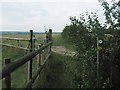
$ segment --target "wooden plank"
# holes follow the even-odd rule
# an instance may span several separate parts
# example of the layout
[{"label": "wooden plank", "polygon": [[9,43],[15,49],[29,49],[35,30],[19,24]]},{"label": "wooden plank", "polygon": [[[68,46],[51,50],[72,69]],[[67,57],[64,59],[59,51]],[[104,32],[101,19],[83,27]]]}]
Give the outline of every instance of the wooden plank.
[{"label": "wooden plank", "polygon": [[51,45],[51,42],[47,43],[46,45],[44,45],[39,49],[35,51],[31,52],[20,58],[15,60],[16,61],[12,62],[6,66],[2,68],[2,71],[0,71],[0,79],[1,79],[5,77],[9,74],[11,73],[18,68],[24,64],[29,61],[33,58],[45,48],[50,45]]},{"label": "wooden plank", "polygon": [[0,39],[13,40],[25,41],[29,41],[29,39],[21,38],[17,38],[5,37],[0,37]]},{"label": "wooden plank", "polygon": [[[39,53],[37,57],[37,67],[38,69],[41,64],[41,53]],[[38,49],[40,49],[41,45],[38,45]]]},{"label": "wooden plank", "polygon": [[21,49],[26,50],[30,50],[28,49],[23,47],[11,45],[9,44],[0,43],[1,45],[11,47]]},{"label": "wooden plank", "polygon": [[[51,43],[52,41],[52,29],[49,29],[49,39]],[[50,46],[50,53],[51,51],[51,44]]]},{"label": "wooden plank", "polygon": [[[32,78],[32,57],[28,63],[28,83]],[[33,46],[33,30],[30,30],[30,52],[32,52],[34,47]],[[28,88],[32,88],[32,84],[31,86]]]}]

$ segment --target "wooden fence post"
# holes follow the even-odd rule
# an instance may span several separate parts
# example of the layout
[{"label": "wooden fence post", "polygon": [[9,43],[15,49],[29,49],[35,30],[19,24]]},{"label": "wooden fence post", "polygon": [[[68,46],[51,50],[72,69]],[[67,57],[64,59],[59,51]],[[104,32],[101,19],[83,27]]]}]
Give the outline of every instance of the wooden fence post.
[{"label": "wooden fence post", "polygon": [[[37,69],[39,69],[42,64],[43,57],[42,56],[42,52],[40,52],[37,57]],[[42,46],[44,46],[39,44],[38,47],[39,50],[41,47]],[[41,75],[38,75],[38,79],[40,76]]]},{"label": "wooden fence post", "polygon": [[[37,57],[37,67],[38,69],[41,64],[42,64],[41,59],[41,52],[40,52]],[[40,49],[41,45],[38,45],[38,49]]]},{"label": "wooden fence post", "polygon": [[[6,78],[5,76],[4,85],[5,83],[5,88],[9,88],[9,90],[11,89],[11,75],[9,74]],[[10,59],[5,59],[5,65],[9,64],[11,61]]]},{"label": "wooden fence post", "polygon": [[45,53],[46,49],[45,51],[46,48],[42,50],[42,55],[43,53],[42,58],[42,66],[44,64],[45,60]]},{"label": "wooden fence post", "polygon": [[[28,82],[31,78],[32,80],[32,58],[28,63]],[[33,30],[30,30],[30,52],[34,51],[33,50]],[[30,90],[32,88],[32,84],[30,88],[29,86]]]},{"label": "wooden fence post", "polygon": [[[44,55],[44,50],[41,51],[41,56],[40,61],[41,63],[39,64],[43,65]],[[43,45],[44,44],[40,45],[43,46]]]},{"label": "wooden fence post", "polygon": [[[47,51],[48,47],[47,46],[44,50],[44,63],[46,59],[48,52],[47,54],[48,49]],[[49,41],[49,38],[48,34],[50,33],[46,33],[46,37],[45,42],[46,45]]]},{"label": "wooden fence post", "polygon": [[18,46],[21,46],[19,44],[19,40],[17,40]]},{"label": "wooden fence post", "polygon": [[[49,29],[49,41],[52,42],[52,29]],[[51,46],[50,44],[50,48],[49,52],[51,52]]]},{"label": "wooden fence post", "polygon": [[49,41],[52,41],[52,29],[49,29],[49,35],[48,38],[49,36]]},{"label": "wooden fence post", "polygon": [[33,46],[35,52],[35,43],[36,39],[34,34],[33,39]]},{"label": "wooden fence post", "polygon": [[[42,65],[43,65],[44,55],[44,51],[43,50],[38,54],[37,59],[37,64],[38,66],[36,67],[40,68],[38,67]],[[43,44],[39,45],[38,44],[38,48],[39,50],[41,46],[42,48]]]},{"label": "wooden fence post", "polygon": [[99,88],[99,37],[97,35],[97,88]]}]

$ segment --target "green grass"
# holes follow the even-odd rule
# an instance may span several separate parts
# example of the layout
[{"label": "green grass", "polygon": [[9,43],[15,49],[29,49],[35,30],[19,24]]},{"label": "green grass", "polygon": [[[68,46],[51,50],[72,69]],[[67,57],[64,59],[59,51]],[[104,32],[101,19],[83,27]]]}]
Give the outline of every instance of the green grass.
[{"label": "green grass", "polygon": [[[28,64],[27,63],[25,64],[19,68],[14,71],[11,75],[12,80],[11,78],[12,81],[11,82],[12,87],[18,88],[22,88],[24,85],[25,87],[25,85],[27,81],[27,68]],[[17,59],[24,56],[27,52],[27,51],[15,48],[9,47],[4,47],[6,46],[2,47],[2,61],[1,59],[3,68],[4,66],[4,59],[9,58],[11,59],[11,62],[13,62]],[[35,57],[33,60],[33,74],[35,72],[37,67],[36,63],[37,61]]]},{"label": "green grass", "polygon": [[47,77],[46,81],[44,85],[44,88],[74,88],[75,84],[74,86],[74,78],[73,74],[75,69],[75,63],[73,58],[69,56],[66,56],[55,53],[52,53],[52,55],[49,61],[48,69],[49,69],[47,73]]},{"label": "green grass", "polygon": [[64,46],[68,49],[71,50],[75,50],[75,46],[70,42],[66,42],[62,37],[61,34],[57,34],[56,36],[53,36],[53,46]]},{"label": "green grass", "polygon": [[[2,47],[2,66],[4,67],[5,66],[4,61],[4,59],[10,58],[11,59],[11,63],[12,62],[21,57],[25,55],[26,53],[26,51],[14,48],[10,47],[4,47],[6,46]],[[12,87],[17,87],[18,88],[22,87],[25,83],[26,79],[26,75],[28,75],[24,73],[27,67],[27,64],[24,65],[16,70],[14,70],[16,71],[11,74],[12,81],[11,82]]]},{"label": "green grass", "polygon": [[4,62],[4,59],[9,58],[12,60],[10,61],[14,61],[14,60],[23,56],[27,53],[27,51],[15,48],[11,47],[2,46],[2,62]]}]

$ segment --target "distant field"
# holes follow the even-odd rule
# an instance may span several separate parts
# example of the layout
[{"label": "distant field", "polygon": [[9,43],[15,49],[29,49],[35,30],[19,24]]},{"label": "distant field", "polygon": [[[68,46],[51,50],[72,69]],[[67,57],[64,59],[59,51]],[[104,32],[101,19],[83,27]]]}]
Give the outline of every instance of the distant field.
[{"label": "distant field", "polygon": [[[28,34],[6,34],[2,35],[2,37],[6,37],[15,38],[22,38],[29,39],[30,37],[30,35]],[[35,34],[35,36],[37,40],[36,39],[35,44],[45,43],[44,42],[44,40],[46,36],[45,34]],[[8,44],[14,45],[17,46],[18,44],[19,43],[15,40],[2,40],[3,43]],[[25,47],[26,48],[28,46],[29,42],[27,41],[20,41],[19,44],[21,47]],[[56,38],[61,34],[52,34],[53,38],[53,41],[55,37]],[[55,42],[56,43],[59,41]],[[54,45],[56,45],[55,43]],[[37,46],[36,47],[37,49]]]},{"label": "distant field", "polygon": [[[30,34],[3,34],[2,37],[8,37],[21,38],[29,38],[30,36]],[[36,38],[40,38],[38,39],[42,38],[41,39],[45,37],[47,35],[45,34],[35,34]],[[61,34],[52,34],[53,37]]]}]

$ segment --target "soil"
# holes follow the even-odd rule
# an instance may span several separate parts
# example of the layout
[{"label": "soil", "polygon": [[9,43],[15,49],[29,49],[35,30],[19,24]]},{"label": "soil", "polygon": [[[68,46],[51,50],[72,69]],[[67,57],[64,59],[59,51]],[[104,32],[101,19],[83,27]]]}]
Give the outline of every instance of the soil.
[{"label": "soil", "polygon": [[64,46],[52,46],[52,51],[59,54],[71,56],[74,56],[76,53],[77,52],[66,49]]}]

